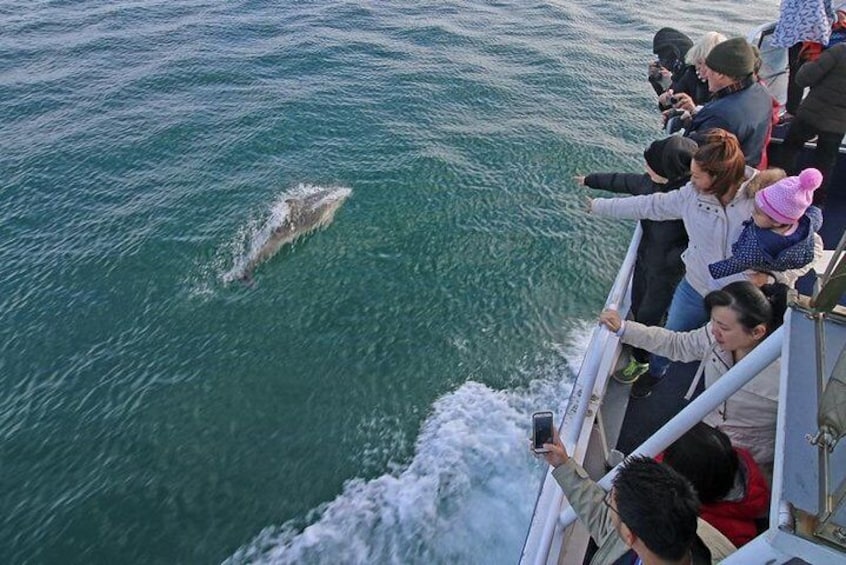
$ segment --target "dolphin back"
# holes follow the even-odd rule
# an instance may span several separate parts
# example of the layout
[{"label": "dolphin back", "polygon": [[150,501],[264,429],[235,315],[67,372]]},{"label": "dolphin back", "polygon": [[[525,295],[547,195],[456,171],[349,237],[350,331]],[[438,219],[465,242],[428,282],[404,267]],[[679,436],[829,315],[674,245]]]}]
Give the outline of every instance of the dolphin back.
[{"label": "dolphin back", "polygon": [[301,194],[294,195],[286,194],[272,209],[271,216],[253,237],[247,254],[236,261],[236,266],[223,277],[225,282],[236,279],[250,286],[254,284],[253,273],[257,266],[273,257],[281,248],[314,231],[330,224],[339,208],[351,194],[351,189],[341,187],[329,189],[314,189]]}]

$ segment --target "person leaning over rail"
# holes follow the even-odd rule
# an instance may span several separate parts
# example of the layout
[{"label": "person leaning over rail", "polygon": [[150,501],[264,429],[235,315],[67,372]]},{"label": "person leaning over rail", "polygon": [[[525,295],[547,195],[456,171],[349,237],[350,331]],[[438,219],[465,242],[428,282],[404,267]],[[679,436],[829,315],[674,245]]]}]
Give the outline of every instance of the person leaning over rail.
[{"label": "person leaning over rail", "polygon": [[[687,398],[691,397],[703,375],[706,388],[712,385],[748,354],[781,325],[786,307],[788,288],[781,284],[765,285],[760,289],[748,281],[737,281],[707,295],[703,301],[711,321],[707,325],[690,332],[677,332],[658,327],[645,326],[633,321],[623,321],[615,310],[605,310],[600,315],[599,322],[620,337],[621,342],[665,356],[672,360],[685,362],[700,361],[700,365],[687,394]],[[704,418],[704,422],[724,432],[734,445],[748,450],[769,480],[773,468],[780,371],[780,361],[776,360]]]},{"label": "person leaning over rail", "polygon": [[[660,324],[665,316],[675,289],[685,272],[681,256],[687,247],[688,239],[682,220],[654,222],[645,219],[641,222],[642,236],[637,249],[637,256],[631,286],[631,311],[634,319],[648,325]],[[672,136],[654,141],[644,152],[646,174],[622,173],[593,173],[583,177],[576,177],[577,182],[591,188],[636,195],[675,190],[686,184],[690,178],[690,164],[692,156],[698,148],[693,140],[679,136]],[[624,384],[633,383],[648,370],[649,354],[642,350],[634,349],[630,364],[615,375],[615,379]]]},{"label": "person leaning over rail", "polygon": [[554,469],[552,473],[579,519],[583,523],[599,548],[589,562],[593,565],[669,564],[690,565],[717,563],[736,550],[730,541],[712,526],[698,517],[699,502],[691,484],[682,476],[671,468],[648,457],[630,457],[622,463],[608,493],[590,478],[581,466],[570,458],[555,429],[552,443],[543,445],[549,451],[543,456]]},{"label": "person leaning over rail", "polygon": [[683,33],[673,28],[666,27],[661,29],[653,36],[653,53],[657,56],[657,60],[651,63],[648,68],[648,80],[657,94],[661,95],[684,75],[688,68],[686,61],[686,54],[693,44],[690,38]]},{"label": "person leaning over rail", "polygon": [[[680,189],[671,192],[619,198],[589,199],[588,210],[593,214],[622,219],[647,219],[656,221],[682,219],[689,238],[689,246],[682,256],[686,271],[685,276],[675,290],[664,328],[674,331],[685,331],[698,328],[707,322],[708,316],[703,301],[704,295],[718,287],[707,266],[732,256],[731,247],[738,239],[746,221],[753,215],[754,199],[748,192],[748,186],[759,172],[744,164],[744,159],[737,138],[724,130],[716,129],[706,133],[703,145],[696,152],[691,163],[691,181]],[[651,358],[649,373],[639,379],[634,385],[648,388],[662,378],[669,362],[658,354]],[[811,264],[803,268],[772,273],[775,280],[792,286],[796,279],[810,269]],[[766,282],[770,275],[748,271],[723,279],[724,284],[738,280],[752,280],[760,285]],[[815,259],[822,257],[822,240],[815,233],[814,244]]]}]

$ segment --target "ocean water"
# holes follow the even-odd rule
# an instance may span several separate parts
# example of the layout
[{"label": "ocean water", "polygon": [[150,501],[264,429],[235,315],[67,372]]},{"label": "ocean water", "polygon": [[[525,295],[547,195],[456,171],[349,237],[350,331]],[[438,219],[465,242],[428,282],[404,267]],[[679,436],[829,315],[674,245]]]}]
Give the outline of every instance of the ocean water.
[{"label": "ocean water", "polygon": [[[0,1],[0,9],[0,395],[0,560],[7,563],[512,563],[517,560],[543,468],[526,450],[531,411],[548,407],[560,414],[587,338],[628,241],[632,225],[586,216],[583,191],[570,178],[595,170],[640,171],[642,148],[659,134],[653,94],[644,79],[654,30],[668,24],[694,36],[712,29],[738,35],[777,15],[777,0],[650,3],[645,0],[374,2],[156,0]],[[252,287],[230,280],[288,196],[332,186],[352,190],[332,225],[297,242],[257,268]]]}]

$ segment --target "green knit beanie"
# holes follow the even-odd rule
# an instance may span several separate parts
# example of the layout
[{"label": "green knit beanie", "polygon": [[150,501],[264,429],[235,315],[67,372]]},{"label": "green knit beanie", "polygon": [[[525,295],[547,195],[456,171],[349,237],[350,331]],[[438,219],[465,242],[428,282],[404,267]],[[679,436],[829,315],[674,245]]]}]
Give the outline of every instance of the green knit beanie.
[{"label": "green knit beanie", "polygon": [[738,37],[720,43],[713,48],[708,55],[705,62],[708,68],[716,72],[735,78],[741,78],[750,74],[754,71],[756,56],[751,46],[744,38]]}]

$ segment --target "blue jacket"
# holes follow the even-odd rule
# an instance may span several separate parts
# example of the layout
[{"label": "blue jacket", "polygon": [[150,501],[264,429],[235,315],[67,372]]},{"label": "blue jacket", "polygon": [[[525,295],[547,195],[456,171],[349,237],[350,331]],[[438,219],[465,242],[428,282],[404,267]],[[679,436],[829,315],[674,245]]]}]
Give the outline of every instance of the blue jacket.
[{"label": "blue jacket", "polygon": [[698,136],[713,128],[721,128],[735,135],[740,143],[747,165],[755,167],[761,162],[763,153],[772,122],[772,97],[762,85],[756,82],[747,88],[710,101],[701,108],[693,118],[690,126],[685,134],[697,140]]},{"label": "blue jacket", "polygon": [[[820,229],[823,219],[821,209],[811,205],[800,222],[806,223],[807,232],[804,238],[798,243],[780,251],[774,256],[762,248],[758,235],[762,230],[751,219],[744,223],[745,226],[738,239],[732,246],[732,257],[710,264],[708,268],[713,278],[718,279],[751,269],[759,271],[782,271],[800,268],[814,261],[814,234]],[[798,229],[802,229],[801,223]]]}]

